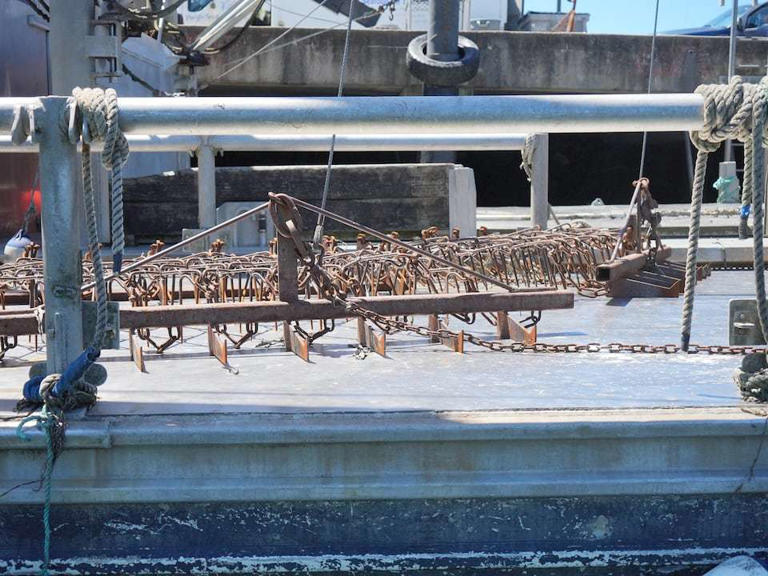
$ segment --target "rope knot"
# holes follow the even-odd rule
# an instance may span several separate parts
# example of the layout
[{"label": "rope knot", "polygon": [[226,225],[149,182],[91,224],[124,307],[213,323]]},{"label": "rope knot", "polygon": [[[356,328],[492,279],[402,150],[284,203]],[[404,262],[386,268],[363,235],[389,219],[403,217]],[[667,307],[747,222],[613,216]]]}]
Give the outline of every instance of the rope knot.
[{"label": "rope knot", "polygon": [[722,142],[728,139],[737,139],[745,142],[750,136],[752,128],[754,98],[759,88],[752,84],[745,84],[741,76],[733,76],[728,85],[700,85],[695,92],[702,95],[705,99],[704,110],[704,124],[702,130],[691,132],[691,140],[698,150],[705,152],[713,152],[717,150]]}]

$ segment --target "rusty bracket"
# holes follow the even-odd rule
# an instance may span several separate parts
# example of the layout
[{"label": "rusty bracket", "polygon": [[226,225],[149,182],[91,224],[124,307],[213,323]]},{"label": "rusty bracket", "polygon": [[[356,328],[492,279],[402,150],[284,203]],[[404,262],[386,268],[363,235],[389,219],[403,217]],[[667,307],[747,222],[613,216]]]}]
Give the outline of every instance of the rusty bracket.
[{"label": "rusty bracket", "polygon": [[[663,297],[676,298],[685,291],[685,265],[671,262],[658,263],[653,269],[638,271],[627,277],[618,279],[608,283],[608,295],[617,298],[646,297]],[[697,281],[701,281],[710,275],[712,269],[707,265],[698,265],[697,270]]]},{"label": "rusty bracket", "polygon": [[358,338],[360,345],[366,347],[383,357],[386,357],[386,333],[380,330],[376,330],[363,318],[357,318]]},{"label": "rusty bracket", "polygon": [[[460,330],[453,335],[441,336],[439,337],[439,341],[442,345],[446,346],[457,353],[464,353],[464,331]],[[448,328],[447,324],[440,322],[440,328],[447,330]]]},{"label": "rusty bracket", "polygon": [[207,330],[208,338],[209,354],[217,359],[225,368],[234,373],[238,372],[230,365],[228,361],[228,357],[227,342],[225,338],[220,338],[209,323]]},{"label": "rusty bracket", "polygon": [[[649,256],[648,251],[636,254],[631,254],[608,263],[602,264],[597,267],[597,281],[606,282],[609,296],[616,298],[649,297],[670,297],[675,298],[685,291],[685,267],[681,264],[667,262],[672,253],[670,247],[662,247],[655,255],[655,264],[649,265]],[[697,268],[697,280],[702,280],[710,274],[710,266],[704,265]]]},{"label": "rusty bracket", "polygon": [[298,331],[295,327],[285,323],[284,328],[285,343],[287,350],[291,351],[304,361],[309,362],[309,342],[307,338]]},{"label": "rusty bracket", "polygon": [[0,336],[0,362],[7,352],[17,346],[17,336]]},{"label": "rusty bracket", "polygon": [[131,359],[134,363],[139,371],[143,373],[147,372],[144,359],[143,349],[139,342],[139,340],[136,336],[134,330],[129,330],[129,347]]},{"label": "rusty bracket", "polygon": [[[440,317],[436,314],[430,314],[428,317],[428,329],[432,331],[436,331],[440,328],[441,324]],[[440,343],[440,338],[436,336],[430,336],[430,342],[435,343]]]},{"label": "rusty bracket", "polygon": [[496,313],[497,318],[496,335],[498,340],[510,340],[523,343],[527,345],[532,345],[536,343],[537,339],[537,329],[535,325],[528,329],[510,317],[506,311],[500,311]]}]

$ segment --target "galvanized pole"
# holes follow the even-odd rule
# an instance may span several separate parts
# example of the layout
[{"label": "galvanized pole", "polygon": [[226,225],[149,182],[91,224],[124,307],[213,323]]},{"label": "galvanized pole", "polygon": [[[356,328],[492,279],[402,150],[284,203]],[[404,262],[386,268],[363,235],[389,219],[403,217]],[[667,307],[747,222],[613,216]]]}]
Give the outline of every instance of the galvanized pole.
[{"label": "galvanized pole", "polygon": [[545,230],[548,226],[549,209],[548,192],[548,170],[549,148],[549,134],[536,134],[535,138],[533,158],[533,167],[530,190],[531,225],[534,227],[538,226]]},{"label": "galvanized pole", "polygon": [[[435,60],[446,62],[455,61],[459,59],[458,43],[459,39],[459,0],[430,0],[430,14],[427,41],[427,56]],[[440,152],[422,152],[421,161],[427,163],[454,163],[456,158],[456,152],[442,151]],[[425,84],[423,92],[424,96],[455,96],[459,94],[458,86],[444,87]]]},{"label": "galvanized pole", "polygon": [[81,176],[76,145],[70,142],[66,133],[60,128],[60,118],[65,114],[67,99],[63,97],[41,98],[42,108],[35,111],[35,119],[38,129],[40,173],[42,196],[42,227],[44,252],[45,312],[45,329],[47,340],[47,373],[60,373],[81,353],[83,345],[81,285],[80,219],[81,211],[75,186]]},{"label": "galvanized pole", "polygon": [[[739,0],[733,0],[729,47],[728,76],[729,83],[735,72],[736,46]],[[733,160],[732,142],[730,139],[725,141],[724,161],[729,162]]]},{"label": "galvanized pole", "polygon": [[[705,100],[701,94],[598,94],[592,95],[434,97],[337,97],[179,98],[120,98],[120,127],[127,136],[154,134],[168,135],[202,135],[296,136],[339,133],[350,135],[416,133],[425,137],[433,135],[506,135],[516,133],[547,133],[660,132],[699,130],[703,124]],[[10,133],[16,106],[35,104],[36,98],[0,98],[0,132]]]},{"label": "galvanized pole", "polygon": [[76,86],[91,86],[93,61],[88,57],[87,44],[92,34],[92,23],[94,16],[94,0],[58,0],[50,3],[50,35],[49,65],[51,76],[51,90],[54,95],[69,95]]},{"label": "galvanized pole", "polygon": [[[49,42],[49,68],[51,76],[51,94],[62,96],[70,95],[75,87],[93,86],[94,64],[88,53],[89,43],[94,39],[92,23],[95,17],[94,1],[90,0],[62,0],[51,3],[51,12]],[[97,169],[93,172],[96,197],[98,227],[100,240],[110,241],[108,224],[109,200],[108,187],[103,172]],[[76,185],[78,207],[81,206],[82,190],[82,180],[78,179]],[[100,166],[99,154],[92,154],[93,167]],[[80,239],[83,246],[86,242],[84,235]],[[83,223],[83,216],[80,216],[81,227]]]},{"label": "galvanized pole", "polygon": [[208,146],[205,137],[203,143],[197,150],[198,168],[197,178],[198,194],[198,224],[200,228],[208,228],[216,224],[216,191],[215,168],[215,151],[209,146]]},{"label": "galvanized pole", "polygon": [[[83,350],[81,283],[81,223],[83,216],[81,169],[76,145],[70,142],[60,127],[60,117],[65,112],[66,98],[76,86],[90,86],[92,82],[93,63],[88,54],[88,42],[92,35],[92,23],[94,16],[94,3],[90,0],[62,0],[51,3],[49,66],[51,77],[51,91],[60,98],[42,98],[43,110],[35,112],[36,123],[40,124],[40,169],[46,314],[45,325],[48,346],[47,355],[47,368],[49,373],[61,373]],[[106,201],[99,195],[100,202]]]}]

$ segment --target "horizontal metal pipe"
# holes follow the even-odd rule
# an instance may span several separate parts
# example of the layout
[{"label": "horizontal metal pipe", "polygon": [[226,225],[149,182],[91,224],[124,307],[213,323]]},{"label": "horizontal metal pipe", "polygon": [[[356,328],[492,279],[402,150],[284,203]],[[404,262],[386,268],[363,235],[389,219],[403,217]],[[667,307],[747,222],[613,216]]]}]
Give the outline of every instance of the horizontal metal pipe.
[{"label": "horizontal metal pipe", "polygon": [[239,98],[120,98],[120,125],[125,133],[144,134],[253,135],[299,135],[325,133],[365,134],[369,133],[392,134],[412,132],[423,134],[487,134],[549,132],[606,132],[685,131],[699,128],[703,120],[703,97],[697,94],[653,94],[643,95],[489,96],[453,97],[387,97],[307,98],[285,97]]},{"label": "horizontal metal pipe", "polygon": [[[194,151],[200,146],[201,137],[189,135],[162,136],[132,135],[127,137],[131,152],[173,152]],[[36,153],[39,148],[38,143],[27,140],[20,145],[13,144],[9,136],[0,136],[0,153]],[[100,152],[103,148],[103,142],[93,142],[90,149],[95,152]]]},{"label": "horizontal metal pipe", "polygon": [[[700,128],[703,120],[703,96],[696,94],[645,94],[641,95],[590,95],[423,97],[353,97],[339,98],[317,97],[189,98],[120,98],[120,126],[126,134],[212,135],[303,135],[323,133],[370,134],[399,134],[413,132],[420,134],[482,134],[590,132],[686,131]],[[0,98],[0,133],[8,133],[12,119],[13,106],[31,99]]]},{"label": "horizontal metal pipe", "polygon": [[[364,134],[358,135],[336,134],[335,151],[412,151],[435,150],[520,150],[524,147],[526,135],[522,134],[498,134],[488,135],[466,134]],[[302,151],[327,151],[330,146],[332,135],[314,135],[301,136],[284,136],[280,137],[252,135],[240,136],[213,136],[208,139],[209,145],[220,150],[261,151],[279,151],[283,150]]]},{"label": "horizontal metal pipe", "polygon": [[[368,134],[364,135],[337,135],[335,151],[412,151],[435,150],[521,150],[525,143],[525,135],[517,134],[484,135],[466,134],[424,135],[418,134]],[[281,136],[231,135],[208,137],[207,145],[216,150],[231,151],[328,151],[332,135]],[[151,152],[196,151],[202,144],[202,137],[187,135],[163,136],[129,135],[128,140],[131,152]],[[20,146],[14,145],[9,136],[0,136],[0,153],[33,153],[38,151],[38,145],[28,140]],[[94,143],[91,150],[101,151],[101,143]]]},{"label": "horizontal metal pipe", "polygon": [[[290,303],[278,301],[188,305],[155,306],[120,309],[120,329],[154,328],[179,325],[201,325],[221,323],[294,321],[298,320],[344,318],[352,315],[343,308],[327,300],[302,300]],[[386,316],[398,316],[419,314],[444,313],[464,314],[474,312],[519,311],[573,308],[574,296],[572,292],[559,291],[509,293],[503,292],[487,292],[460,294],[421,294],[405,296],[380,296],[349,299],[367,309]],[[0,334],[7,335],[37,334],[37,320],[34,314],[28,312],[15,315],[0,315]]]}]

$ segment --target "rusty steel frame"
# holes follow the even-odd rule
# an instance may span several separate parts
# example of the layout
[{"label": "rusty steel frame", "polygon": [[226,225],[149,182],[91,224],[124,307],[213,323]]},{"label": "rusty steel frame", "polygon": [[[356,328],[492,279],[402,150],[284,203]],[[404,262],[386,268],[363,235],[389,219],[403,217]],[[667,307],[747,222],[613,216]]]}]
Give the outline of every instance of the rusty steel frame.
[{"label": "rusty steel frame", "polygon": [[[610,262],[598,265],[596,279],[601,282],[613,282],[632,275],[642,270],[646,265],[648,261],[648,251],[626,255]],[[663,247],[656,252],[656,262],[663,262],[669,259],[671,255],[671,248],[667,247]]]},{"label": "rusty steel frame", "polygon": [[[298,299],[294,301],[279,301],[156,306],[120,309],[120,329],[158,328],[177,326],[220,324],[244,322],[288,322],[306,320],[339,319],[355,315],[329,301],[317,299],[307,300]],[[379,296],[348,299],[382,315],[391,316],[442,314],[462,314],[482,312],[544,310],[574,308],[574,293],[566,291],[523,291],[519,292],[489,292],[450,294],[420,294],[404,296]],[[33,313],[0,314],[0,334],[9,336],[38,334],[38,319]]]}]

